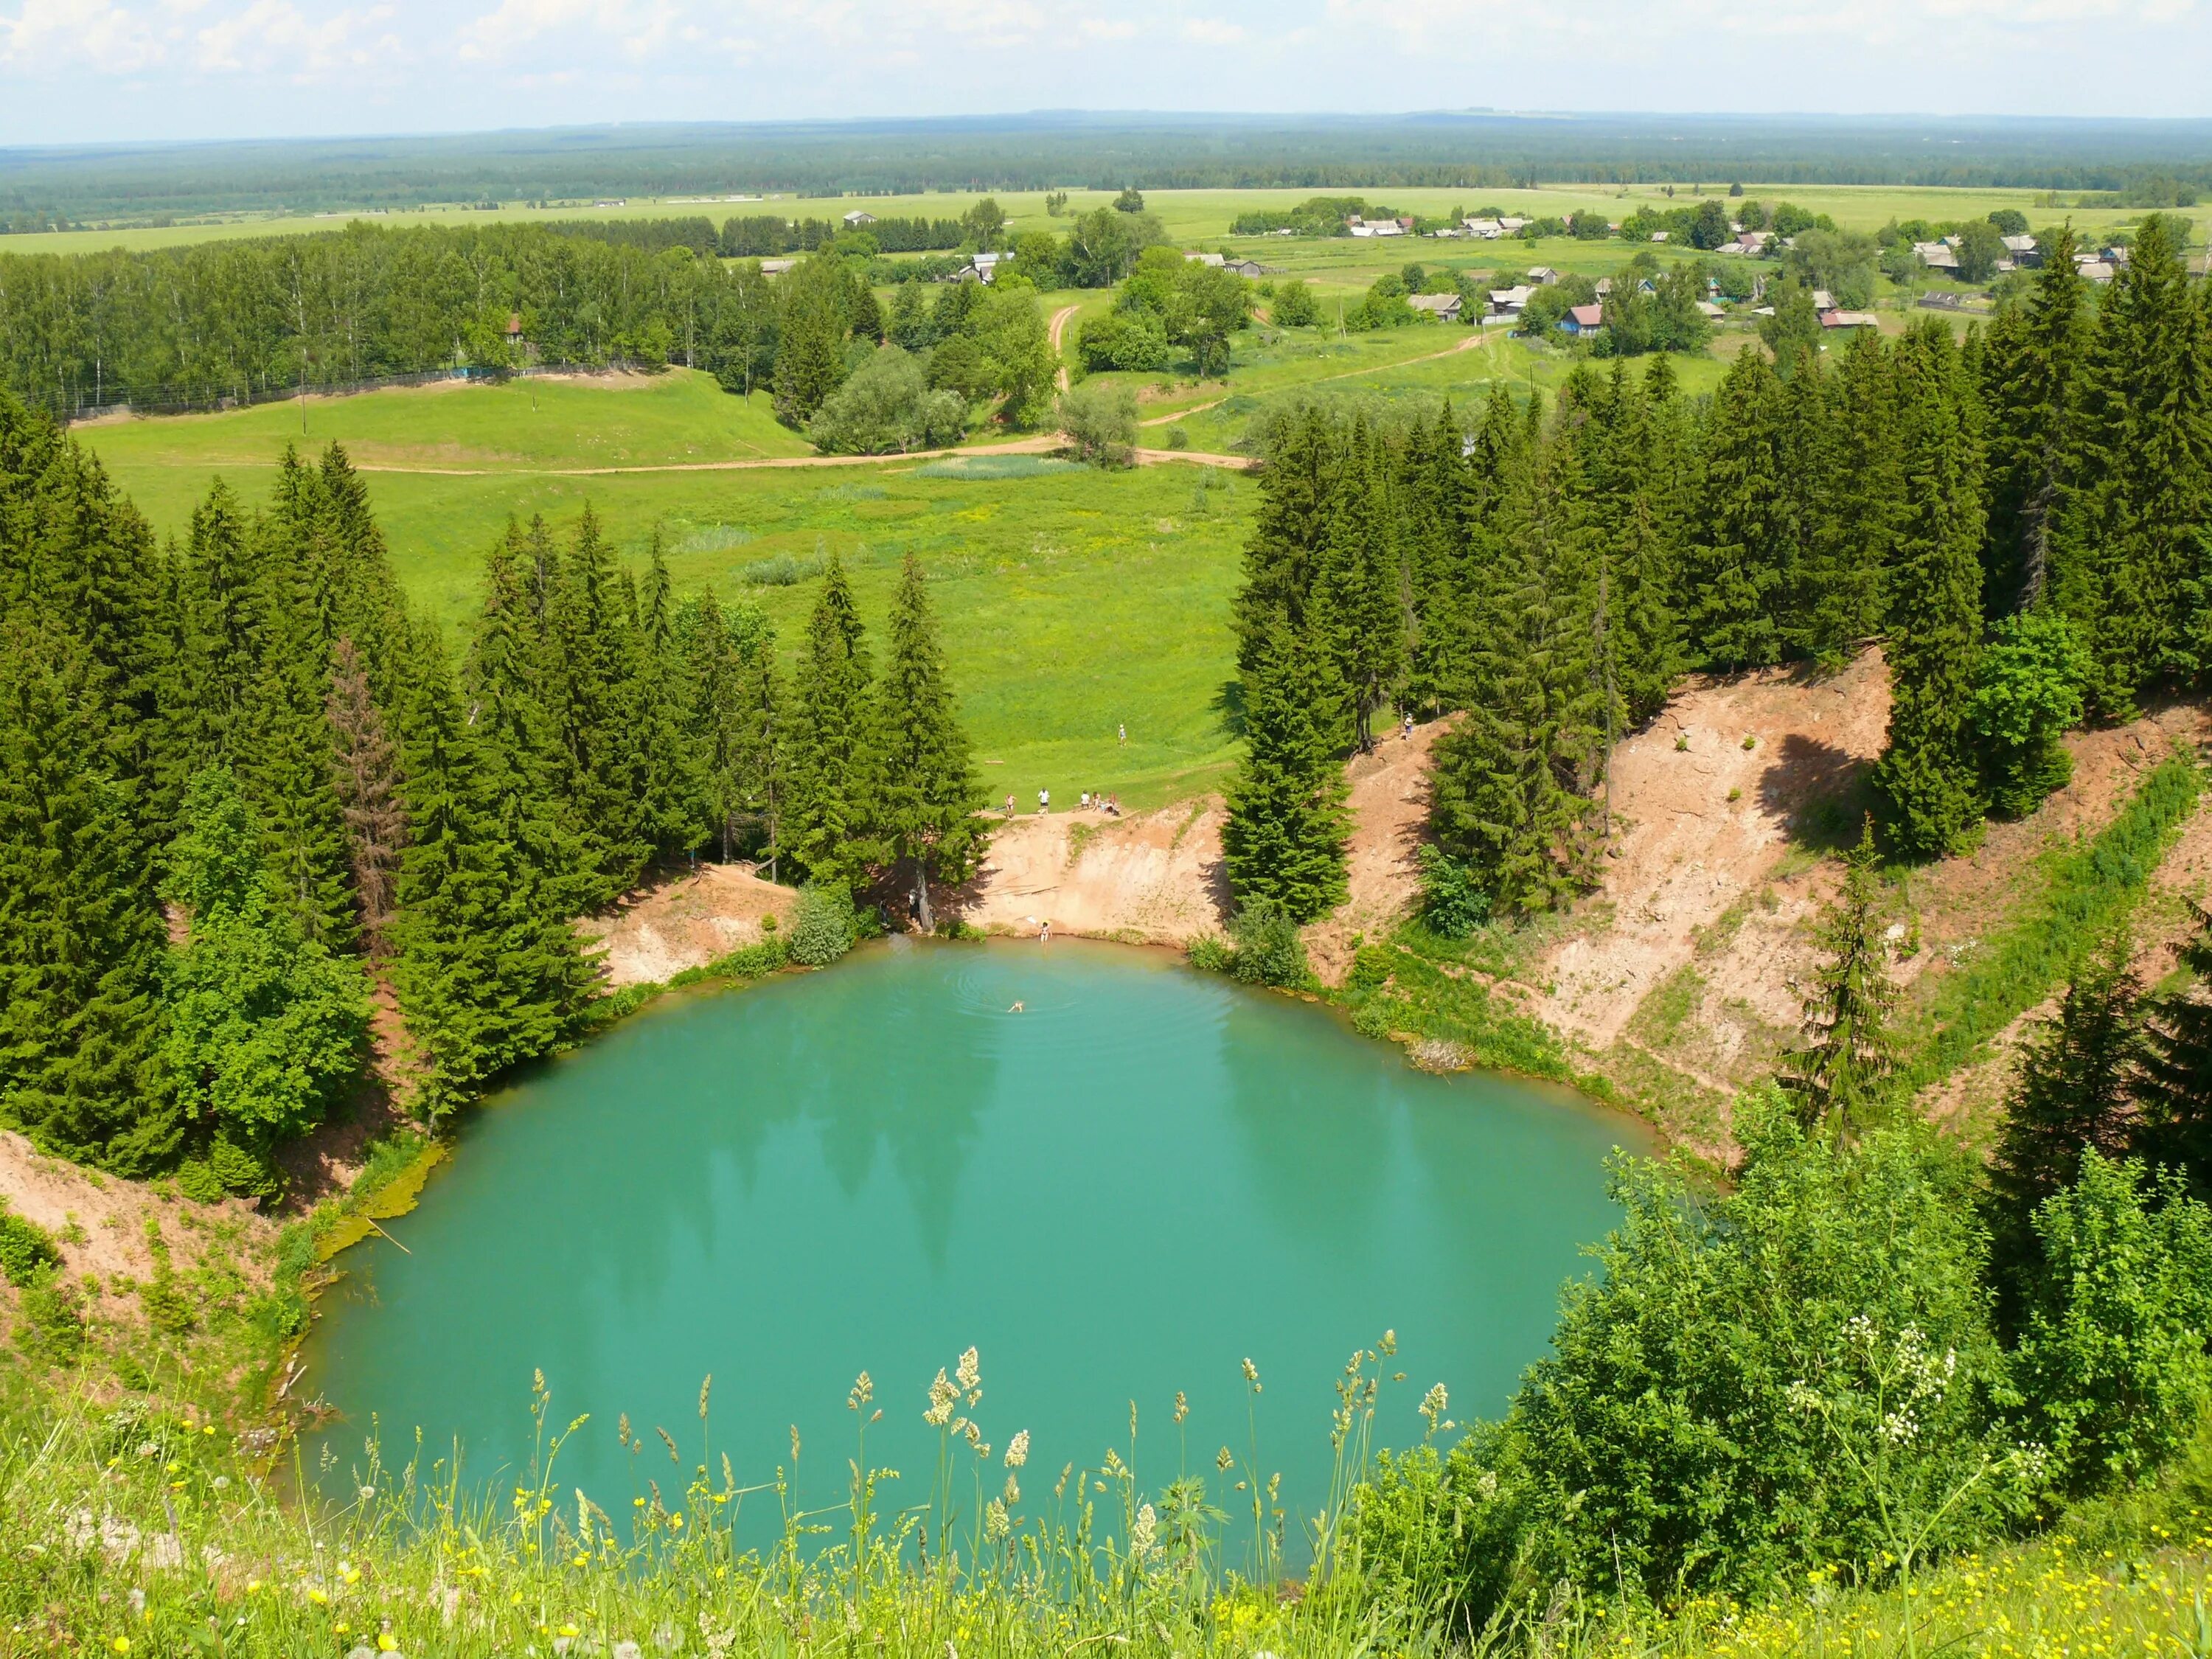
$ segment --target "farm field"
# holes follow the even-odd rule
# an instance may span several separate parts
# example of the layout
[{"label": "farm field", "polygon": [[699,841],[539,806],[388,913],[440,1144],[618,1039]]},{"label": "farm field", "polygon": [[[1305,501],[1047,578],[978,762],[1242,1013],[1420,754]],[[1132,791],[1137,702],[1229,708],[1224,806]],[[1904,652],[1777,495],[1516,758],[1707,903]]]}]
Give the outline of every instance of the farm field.
[{"label": "farm field", "polygon": [[[718,226],[727,217],[765,214],[832,219],[854,210],[901,216],[956,217],[981,198],[982,192],[945,192],[916,196],[823,198],[783,195],[738,201],[690,198],[628,198],[621,207],[505,205],[492,210],[435,204],[364,217],[394,228],[424,224],[465,225],[491,222],[550,222],[707,216]],[[2036,225],[2069,218],[2079,229],[2097,233],[2138,219],[2142,210],[2104,206],[2038,208],[2036,191],[1872,185],[1775,185],[1744,180],[1746,194],[1765,201],[1787,199],[1815,212],[1827,212],[1844,228],[1872,231],[1892,219],[1978,217],[2001,207],[2018,208]],[[1591,185],[1527,189],[1398,188],[1325,192],[1358,194],[1406,212],[1432,214],[1492,206],[1530,218],[1596,210],[1616,218],[1644,204],[1669,202],[1662,185]],[[342,228],[351,215],[231,218],[164,226],[140,226],[15,235],[0,242],[9,252],[77,252],[118,246],[141,249],[247,237],[325,233]],[[1146,203],[1178,240],[1218,245],[1238,214],[1273,205],[1291,205],[1320,191],[1300,189],[1147,191]],[[1111,192],[1072,189],[1065,214],[1056,219],[1046,212],[1044,192],[994,192],[1013,232],[1064,228],[1071,217],[1111,203]],[[1280,247],[1292,239],[1236,239],[1240,250],[1261,241]],[[1686,187],[1677,185],[1672,205],[1694,202]]]}]

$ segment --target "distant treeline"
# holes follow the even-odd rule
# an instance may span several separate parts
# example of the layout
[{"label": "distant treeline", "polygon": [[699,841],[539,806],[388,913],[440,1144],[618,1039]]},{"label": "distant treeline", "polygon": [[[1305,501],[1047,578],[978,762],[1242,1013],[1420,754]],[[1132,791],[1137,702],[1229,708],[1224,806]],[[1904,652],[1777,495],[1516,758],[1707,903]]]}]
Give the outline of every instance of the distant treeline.
[{"label": "distant treeline", "polygon": [[126,403],[143,409],[196,407],[455,367],[511,368],[527,361],[592,368],[626,361],[717,368],[734,355],[765,368],[773,356],[775,301],[756,267],[711,257],[720,239],[702,221],[587,227],[491,223],[475,226],[388,228],[360,223],[326,235],[207,243],[171,249],[74,255],[0,255],[0,386],[58,415]]},{"label": "distant treeline", "polygon": [[1887,184],[2159,193],[2168,184],[2212,189],[2212,122],[1919,117],[1868,118],[1465,113],[1389,117],[1056,116],[814,124],[708,125],[345,141],[198,144],[118,155],[107,149],[0,152],[0,222],[26,225],[221,211],[310,211],[461,201],[567,200],[771,190],[826,195],[1088,187],[1257,188],[1515,187],[1544,181]]}]

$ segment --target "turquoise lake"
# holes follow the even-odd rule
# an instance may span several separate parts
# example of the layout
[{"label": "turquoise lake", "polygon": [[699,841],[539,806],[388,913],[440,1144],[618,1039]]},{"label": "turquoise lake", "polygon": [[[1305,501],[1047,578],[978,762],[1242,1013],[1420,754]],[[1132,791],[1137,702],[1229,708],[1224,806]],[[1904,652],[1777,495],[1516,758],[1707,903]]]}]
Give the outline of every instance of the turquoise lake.
[{"label": "turquoise lake", "polygon": [[[1258,1465],[1280,1474],[1294,1514],[1326,1496],[1334,1383],[1352,1351],[1395,1329],[1405,1382],[1382,1395],[1377,1440],[1417,1442],[1420,1393],[1442,1380],[1456,1418],[1498,1410],[1553,1329],[1560,1289],[1613,1220],[1602,1164],[1615,1144],[1644,1145],[1636,1126],[1559,1091],[1496,1078],[1427,1076],[1322,1010],[1192,971],[1165,954],[1072,941],[938,945],[897,940],[866,947],[830,971],[672,998],[507,1090],[472,1117],[410,1213],[337,1261],[345,1276],[324,1298],[295,1398],[319,1395],[343,1415],[312,1444],[343,1482],[374,1427],[388,1462],[461,1453],[465,1474],[508,1480],[530,1463],[532,1373],[544,1372],[555,1426],[591,1414],[560,1455],[558,1488],[582,1487],[611,1510],[654,1480],[671,1491],[700,1458],[699,1385],[712,1373],[711,1458],[729,1455],[741,1484],[772,1480],[799,1433],[800,1501],[832,1504],[845,1492],[858,1418],[845,1400],[864,1369],[884,1416],[869,1431],[867,1461],[903,1471],[885,1506],[926,1501],[938,1437],[922,1421],[930,1380],[975,1346],[985,1395],[972,1413],[995,1447],[1027,1428],[1032,1495],[1114,1448],[1148,1487],[1212,1468],[1220,1446],[1250,1451],[1243,1360],[1256,1364]],[[626,1411],[647,1449],[626,1453],[616,1429]],[[653,1429],[674,1436],[685,1462],[674,1468]]]}]

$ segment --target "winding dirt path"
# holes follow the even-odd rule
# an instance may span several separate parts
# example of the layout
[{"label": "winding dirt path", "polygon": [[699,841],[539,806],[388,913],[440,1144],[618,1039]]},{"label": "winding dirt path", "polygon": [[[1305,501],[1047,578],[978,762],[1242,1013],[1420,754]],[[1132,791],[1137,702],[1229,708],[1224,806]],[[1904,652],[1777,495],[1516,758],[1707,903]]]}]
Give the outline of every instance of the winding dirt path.
[{"label": "winding dirt path", "polygon": [[1064,334],[1067,325],[1079,309],[1079,306],[1072,304],[1057,310],[1050,319],[1048,327],[1049,342],[1055,356],[1060,359],[1055,382],[1062,393],[1069,390],[1071,383],[1070,374],[1063,352]]}]

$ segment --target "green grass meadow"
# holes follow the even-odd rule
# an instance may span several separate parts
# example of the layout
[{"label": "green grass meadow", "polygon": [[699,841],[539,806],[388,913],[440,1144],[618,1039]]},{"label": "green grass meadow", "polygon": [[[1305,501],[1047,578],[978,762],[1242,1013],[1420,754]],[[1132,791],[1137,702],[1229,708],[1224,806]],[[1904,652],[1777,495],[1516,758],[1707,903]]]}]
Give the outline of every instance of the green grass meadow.
[{"label": "green grass meadow", "polygon": [[819,588],[818,560],[832,552],[847,563],[866,617],[880,624],[903,556],[915,552],[933,576],[951,664],[992,799],[1104,788],[1141,807],[1217,787],[1234,757],[1219,699],[1232,667],[1229,609],[1256,490],[1249,481],[1218,470],[1176,465],[1109,474],[1031,455],[825,467],[577,473],[575,466],[696,467],[702,459],[756,459],[747,450],[803,451],[803,442],[702,375],[678,372],[645,382],[538,382],[533,385],[396,390],[308,403],[304,441],[296,404],[81,428],[80,433],[162,535],[184,533],[193,506],[218,472],[250,501],[264,496],[285,444],[342,442],[362,466],[398,569],[411,594],[458,634],[475,608],[481,559],[512,514],[570,527],[588,502],[635,569],[659,532],[678,588],[756,602],[775,623],[788,659]]}]

